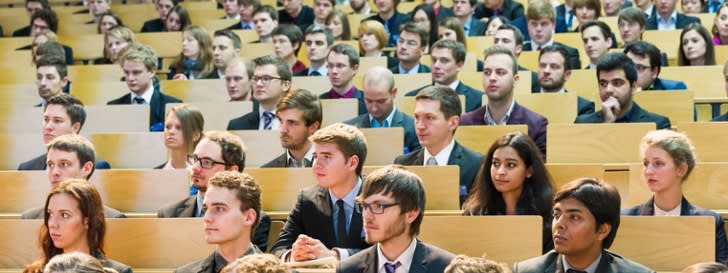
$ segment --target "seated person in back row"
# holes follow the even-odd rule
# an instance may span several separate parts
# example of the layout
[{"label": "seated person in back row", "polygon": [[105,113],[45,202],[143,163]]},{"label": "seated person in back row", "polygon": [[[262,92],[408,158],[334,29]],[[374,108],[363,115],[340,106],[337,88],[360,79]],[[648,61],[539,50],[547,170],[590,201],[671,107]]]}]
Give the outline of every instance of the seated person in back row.
[{"label": "seated person in back row", "polygon": [[353,98],[357,100],[358,115],[367,113],[367,109],[364,100],[363,93],[354,84],[354,79],[359,67],[359,55],[356,49],[347,44],[337,44],[330,49],[326,58],[328,70],[328,77],[333,88],[327,92],[322,93],[319,97],[322,99],[342,99]]},{"label": "seated person in back row", "polygon": [[642,90],[681,90],[688,89],[684,82],[675,80],[669,80],[658,77],[661,70],[661,54],[659,49],[655,46],[645,41],[636,41],[626,46],[624,52],[635,64],[638,73],[637,82],[638,87]]},{"label": "seated person in back row", "polygon": [[280,123],[279,133],[281,146],[286,149],[285,153],[260,167],[264,168],[286,168],[311,167],[313,162],[313,150],[312,143],[309,138],[319,129],[322,121],[322,113],[320,100],[310,92],[304,89],[298,89],[287,92],[278,102],[276,108],[276,114],[277,118]]},{"label": "seated person in back row", "polygon": [[407,74],[430,73],[431,69],[426,65],[420,63],[420,57],[428,52],[429,44],[429,34],[427,30],[419,26],[413,22],[409,22],[404,24],[399,32],[399,38],[396,45],[397,50],[396,54],[399,61],[397,65],[388,68],[395,74]]},{"label": "seated person in back row", "polygon": [[[47,0],[25,0],[25,8],[28,14],[28,18],[31,18],[32,18],[33,14],[41,10],[51,10],[51,6]],[[12,37],[28,37],[32,36],[33,23],[32,25],[33,20],[31,19],[31,24],[16,30],[12,33]]]},{"label": "seated person in back row", "polygon": [[165,22],[168,14],[174,7],[178,5],[178,0],[154,0],[155,8],[159,15],[159,18],[149,20],[144,23],[141,32],[161,32],[165,31]]},{"label": "seated person in back row", "polygon": [[229,121],[227,130],[274,130],[280,127],[279,121],[275,119],[276,111],[276,105],[279,99],[284,93],[289,91],[291,84],[291,71],[287,63],[279,57],[272,55],[258,57],[253,60],[255,67],[252,79],[253,91],[253,97],[258,103],[258,107],[253,109],[253,111],[242,116]]}]

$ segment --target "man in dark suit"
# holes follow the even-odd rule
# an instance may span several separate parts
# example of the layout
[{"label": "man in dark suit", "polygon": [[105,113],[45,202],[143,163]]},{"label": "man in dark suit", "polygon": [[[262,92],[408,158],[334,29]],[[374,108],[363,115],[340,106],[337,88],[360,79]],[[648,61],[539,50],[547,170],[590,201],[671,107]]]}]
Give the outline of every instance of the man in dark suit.
[{"label": "man in dark suit", "polygon": [[397,44],[397,58],[399,61],[397,65],[388,68],[395,74],[406,74],[429,73],[431,72],[431,68],[419,62],[422,55],[426,54],[429,46],[429,31],[412,22],[408,22],[403,25],[399,33],[399,40]]},{"label": "man in dark suit", "polygon": [[[245,167],[245,160],[244,145],[240,137],[225,131],[207,131],[197,145],[191,156],[193,164],[190,173],[190,180],[192,183],[192,187],[196,188],[198,192],[177,202],[169,204],[158,210],[157,217],[162,218],[193,217],[201,217],[205,216],[205,209],[203,205],[209,182],[212,177],[216,174],[223,171],[243,172]],[[264,212],[260,212],[260,225],[256,228],[252,241],[261,249],[267,249],[267,243],[268,233],[270,229],[270,219]]]},{"label": "man in dark suit", "polygon": [[[236,101],[252,101],[252,93],[251,91],[253,82],[254,64],[249,60],[239,57],[234,57],[228,64],[225,70],[225,83],[228,96],[231,102]],[[254,102],[254,107],[256,107],[257,102]]]},{"label": "man in dark suit", "polygon": [[637,71],[634,62],[623,53],[610,53],[601,58],[597,66],[597,72],[599,83],[599,94],[602,101],[602,110],[589,114],[578,116],[574,123],[629,123],[650,122],[655,123],[658,129],[671,129],[669,118],[660,115],[648,112],[639,107],[632,97],[633,93],[640,87],[636,84],[637,78]]},{"label": "man in dark suit", "polygon": [[[63,180],[74,178],[88,180],[95,170],[95,153],[93,145],[83,137],[74,133],[58,136],[47,144],[47,156],[46,161],[48,166],[46,171],[51,185],[51,189],[55,189]],[[43,219],[45,210],[42,206],[24,211],[21,215],[21,219]],[[125,218],[124,214],[114,209],[104,206],[105,213],[105,217],[110,218]]]},{"label": "man in dark suit", "polygon": [[158,59],[154,51],[150,47],[143,45],[137,45],[127,50],[127,52],[120,60],[125,76],[126,83],[131,92],[121,97],[108,102],[107,105],[147,104],[150,108],[150,117],[148,121],[150,127],[150,131],[162,131],[165,113],[165,105],[168,103],[178,103],[183,101],[163,93],[152,84],[152,80],[156,73]]},{"label": "man in dark suit", "polygon": [[453,6],[452,10],[454,16],[459,19],[463,26],[464,34],[467,36],[483,36],[486,28],[485,24],[476,18],[474,14],[475,9],[477,5],[477,0],[453,0]]},{"label": "man in dark suit", "polygon": [[478,4],[474,11],[474,17],[479,19],[484,18],[490,18],[496,16],[503,16],[511,20],[524,16],[524,6],[517,1],[511,0],[496,0],[494,1],[484,1]]},{"label": "man in dark suit", "polygon": [[253,78],[253,97],[258,103],[258,108],[249,113],[237,118],[233,119],[228,123],[227,130],[271,130],[278,129],[280,124],[275,117],[276,105],[280,97],[290,89],[292,76],[289,66],[284,60],[276,56],[270,55],[258,57],[254,59],[255,67]]},{"label": "man in dark suit", "polygon": [[301,190],[294,208],[290,213],[284,226],[271,252],[285,261],[305,261],[334,256],[339,260],[344,260],[360,250],[369,246],[365,241],[361,213],[355,210],[356,197],[360,192],[362,184],[361,175],[367,152],[367,144],[362,132],[352,126],[336,123],[319,130],[310,138],[314,145],[314,161],[312,170],[318,184]]},{"label": "man in dark suit", "polygon": [[529,5],[527,12],[527,19],[528,31],[531,41],[523,46],[525,51],[538,51],[542,48],[549,45],[556,44],[560,45],[566,48],[568,53],[568,61],[571,67],[577,68],[582,66],[579,57],[579,53],[577,49],[567,46],[553,40],[553,36],[556,19],[555,11],[551,4],[544,1],[536,1]]},{"label": "man in dark suit", "polygon": [[255,25],[253,21],[253,17],[255,10],[261,6],[260,1],[256,0],[237,0],[237,4],[239,9],[239,22],[230,26],[226,29],[234,30],[241,29],[255,29]]},{"label": "man in dark suit", "polygon": [[322,113],[321,104],[318,98],[310,92],[304,89],[297,89],[287,92],[278,102],[276,108],[276,116],[280,123],[279,133],[281,146],[287,150],[284,153],[271,161],[261,166],[263,168],[288,168],[311,167],[313,162],[313,152],[312,143],[308,138],[319,129],[322,121]]},{"label": "man in dark suit", "polygon": [[[28,18],[31,18],[35,12],[42,10],[50,10],[51,6],[47,0],[25,0],[25,7],[28,14]],[[13,37],[27,37],[32,36],[31,32],[33,20],[31,19],[30,24],[22,28],[15,30],[12,34]]]},{"label": "man in dark suit", "polygon": [[[55,138],[63,135],[72,134],[79,134],[86,118],[86,113],[80,100],[68,94],[62,93],[50,97],[44,105],[43,124],[43,141],[46,146]],[[44,154],[22,163],[18,166],[18,170],[46,170],[47,166],[47,153]],[[99,158],[95,158],[94,168],[99,169],[110,169],[109,163],[104,160]]]},{"label": "man in dark suit", "polygon": [[674,80],[670,80],[659,78],[659,74],[661,69],[661,52],[656,46],[644,41],[635,41],[625,47],[624,52],[635,64],[637,71],[637,78],[636,85],[643,90],[682,90],[687,89],[685,82]]},{"label": "man in dark suit", "polygon": [[[564,86],[571,73],[571,69],[566,62],[567,53],[565,48],[557,45],[552,45],[543,48],[539,54],[539,69],[538,78],[541,88],[538,93],[566,93],[567,91]],[[580,96],[577,96],[577,116],[594,112],[595,108],[595,103]]]},{"label": "man in dark suit", "polygon": [[375,128],[402,127],[404,131],[404,153],[408,153],[420,149],[414,126],[414,119],[409,115],[400,111],[394,107],[394,102],[397,90],[392,72],[382,67],[373,67],[368,70],[363,78],[363,94],[366,107],[368,113],[360,115],[352,119],[345,121],[345,123],[361,128]]},{"label": "man in dark suit", "polygon": [[227,29],[225,30],[219,30],[214,32],[214,38],[212,42],[213,62],[215,69],[209,74],[204,77],[206,79],[225,79],[225,72],[228,65],[235,57],[240,55],[241,41],[238,35],[232,31]]},{"label": "man in dark suit", "polygon": [[44,56],[36,61],[36,77],[37,75],[36,85],[41,102],[34,106],[38,107],[45,107],[49,98],[64,93],[64,88],[69,85],[68,70],[65,61],[61,55],[50,55]]},{"label": "man in dark suit", "polygon": [[562,20],[564,25],[566,26],[568,30],[572,30],[572,29],[577,26],[573,23],[577,21],[576,20],[575,10],[572,7],[573,0],[567,0],[555,7],[557,21]]},{"label": "man in dark suit", "polygon": [[378,12],[364,20],[375,20],[381,23],[385,26],[388,37],[386,47],[396,47],[399,37],[401,26],[410,20],[410,16],[397,11],[397,7],[401,0],[379,0],[374,3],[377,5]]},{"label": "man in dark suit", "polygon": [[279,23],[284,24],[290,24],[298,26],[302,32],[305,32],[308,27],[313,24],[315,16],[314,11],[310,6],[304,5],[302,0],[284,0],[283,3],[283,9],[278,11]]},{"label": "man in dark suit", "polygon": [[676,10],[677,0],[661,0],[657,2],[653,11],[654,15],[648,18],[646,26],[647,30],[664,30],[681,29],[692,23],[700,23],[700,19],[697,17],[686,15]]},{"label": "man in dark suit", "polygon": [[250,239],[260,220],[261,204],[261,189],[252,176],[244,173],[233,171],[225,171],[217,173],[210,179],[202,207],[205,212],[203,219],[206,243],[216,245],[215,251],[207,258],[176,268],[175,273],[202,272],[216,273],[221,271],[223,267],[241,257],[247,255],[263,253]]},{"label": "man in dark suit", "polygon": [[334,42],[334,37],[331,31],[327,27],[315,24],[314,24],[304,31],[304,42],[306,45],[306,53],[309,63],[309,67],[295,74],[297,76],[328,76],[327,56],[329,49]]},{"label": "man in dark suit", "polygon": [[255,10],[253,16],[253,22],[255,26],[255,30],[259,38],[260,39],[254,43],[272,43],[273,40],[272,37],[273,30],[279,25],[279,18],[278,11],[273,7],[269,5],[264,5]]},{"label": "man in dark suit", "polygon": [[636,273],[655,273],[651,269],[606,250],[611,246],[617,232],[620,221],[620,197],[616,188],[610,184],[588,178],[581,178],[568,183],[557,192],[554,199],[552,229],[554,249],[543,255],[514,264],[513,273],[557,273],[570,272],[615,273],[625,272]]},{"label": "man in dark suit", "polygon": [[342,43],[333,46],[328,52],[327,61],[328,75],[332,88],[326,92],[322,93],[319,97],[322,99],[356,99],[358,104],[358,115],[366,114],[367,110],[362,91],[357,88],[354,84],[354,79],[359,67],[359,54],[357,49],[347,44]]},{"label": "man in dark suit", "polygon": [[458,185],[461,205],[470,190],[471,185],[478,171],[482,155],[463,146],[454,140],[454,133],[460,123],[460,113],[462,112],[460,100],[456,92],[447,86],[429,86],[422,90],[416,97],[415,115],[416,123],[415,127],[417,136],[422,149],[417,150],[398,157],[394,160],[394,164],[411,165],[427,165],[438,166],[455,165],[459,166],[460,174]]},{"label": "man in dark suit", "polygon": [[[361,195],[357,198],[358,202],[357,209],[361,212],[363,220],[366,224],[366,241],[374,245],[341,262],[338,266],[336,272],[345,273],[410,272],[414,273],[435,272],[442,272],[454,258],[453,254],[434,246],[427,244],[416,238],[419,232],[421,223],[424,217],[425,203],[425,194],[421,179],[413,173],[408,171],[401,167],[390,165],[372,172],[363,183]],[[397,268],[405,269],[397,272]]]},{"label": "man in dark suit", "polygon": [[149,20],[144,23],[142,27],[141,32],[161,32],[165,31],[165,21],[168,13],[178,4],[178,0],[155,0],[155,8],[159,15],[159,18]]},{"label": "man in dark suit", "polygon": [[[505,48],[509,49],[516,58],[517,59],[520,55],[523,49],[524,38],[523,34],[515,25],[504,24],[499,27],[494,36],[494,46]],[[538,76],[536,72],[530,71],[526,68],[518,65],[518,71],[529,71],[531,74],[531,92],[536,92],[540,91]],[[480,103],[477,107],[481,107]]]},{"label": "man in dark suit", "polygon": [[90,14],[91,13],[94,17],[94,19],[86,23],[89,24],[98,24],[101,19],[100,16],[105,13],[109,12],[111,9],[112,0],[89,0],[89,2],[93,2],[95,4],[89,5]]},{"label": "man in dark suit", "polygon": [[516,70],[517,66],[516,61],[510,50],[498,47],[494,47],[486,51],[486,55],[484,61],[484,69],[483,88],[488,99],[487,104],[475,110],[464,115],[461,120],[461,125],[497,125],[526,124],[528,127],[528,134],[538,146],[545,157],[546,155],[546,128],[548,124],[548,120],[544,117],[520,105],[514,100],[513,89],[515,83],[519,78]]},{"label": "man in dark suit", "polygon": [[[432,47],[432,51],[431,55],[433,68],[432,75],[433,85],[440,86],[446,86],[456,91],[457,95],[464,95],[466,102],[465,111],[472,111],[478,108],[482,105],[482,97],[484,93],[469,86],[458,80],[458,75],[464,64],[466,54],[466,50],[463,44],[457,41],[444,39],[435,43]],[[406,96],[415,96],[423,89],[432,85],[427,85],[407,93]]]},{"label": "man in dark suit", "polygon": [[601,21],[594,20],[588,21],[579,26],[585,52],[589,58],[590,63],[584,69],[594,69],[599,59],[607,53],[608,53],[614,42],[612,39],[612,32],[608,25]]}]

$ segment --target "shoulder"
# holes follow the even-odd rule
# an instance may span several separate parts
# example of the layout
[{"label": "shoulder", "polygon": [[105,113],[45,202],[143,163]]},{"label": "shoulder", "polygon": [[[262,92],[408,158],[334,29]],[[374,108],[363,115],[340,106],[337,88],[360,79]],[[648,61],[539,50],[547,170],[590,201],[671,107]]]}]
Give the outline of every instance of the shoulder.
[{"label": "shoulder", "polygon": [[196,196],[191,196],[181,200],[167,205],[161,208],[158,212],[158,218],[167,218],[180,217],[180,215],[177,215],[177,208],[185,208],[191,205],[194,205],[195,200]]},{"label": "shoulder", "polygon": [[[421,87],[415,89],[406,93],[405,92],[405,96],[415,96],[422,90],[427,87],[431,86],[432,85],[428,84]],[[396,65],[395,67],[392,67],[388,68],[392,71],[395,71],[396,69]]]},{"label": "shoulder", "polygon": [[131,273],[132,271],[131,267],[129,267],[129,266],[113,260],[107,258],[103,260],[103,266],[115,269],[118,273]]},{"label": "shoulder", "polygon": [[537,273],[545,272],[546,267],[555,267],[556,260],[560,256],[553,249],[547,253],[543,255],[525,260],[514,264],[513,269],[514,273]]},{"label": "shoulder", "polygon": [[266,163],[261,166],[261,168],[271,168],[286,167],[286,164],[287,156],[285,152],[283,154]]},{"label": "shoulder", "polygon": [[446,266],[454,259],[455,255],[447,251],[436,246],[425,243],[421,241],[418,241],[418,247],[423,247],[426,251],[427,257],[425,258],[432,262],[439,263],[444,265],[442,269],[444,270],[444,266]]},{"label": "shoulder", "polygon": [[478,95],[478,96],[482,96],[484,93],[484,92],[477,90],[462,82],[460,82],[456,88],[456,91],[458,91],[462,93],[467,96]]},{"label": "shoulder", "polygon": [[254,111],[246,114],[237,118],[230,120],[228,126],[227,130],[237,130],[254,129],[258,129],[258,125],[254,122],[259,119],[259,112]]},{"label": "shoulder", "polygon": [[174,103],[181,102],[183,101],[175,97],[168,95],[167,95],[160,91],[158,91],[158,93],[163,103]]},{"label": "shoulder", "polygon": [[473,111],[466,113],[462,115],[460,121],[460,125],[482,125],[484,124],[483,117],[485,113],[485,106],[483,106]]},{"label": "shoulder", "polygon": [[368,114],[364,114],[360,115],[351,119],[344,121],[344,123],[349,125],[356,126],[362,128],[363,128],[363,121],[367,118]]},{"label": "shoulder", "polygon": [[403,155],[401,155],[395,158],[394,163],[396,164],[409,165],[413,165],[414,163],[422,153],[423,152],[421,147],[421,149],[419,149]]},{"label": "shoulder", "polygon": [[625,258],[617,254],[607,251],[603,252],[610,258],[609,265],[612,269],[613,272],[618,272],[645,273],[650,273],[654,272],[654,271],[641,264]]},{"label": "shoulder", "polygon": [[193,273],[198,272],[200,271],[202,267],[212,266],[211,264],[213,257],[211,254],[210,256],[204,259],[193,262],[182,266],[175,269],[173,273]]},{"label": "shoulder", "polygon": [[47,153],[46,155],[45,153],[41,155],[25,162],[20,163],[18,169],[19,170],[44,170],[46,164],[45,164]]},{"label": "shoulder", "polygon": [[[376,259],[376,244],[360,251],[346,259],[342,261],[338,264],[336,272],[347,273],[356,273],[365,272],[364,270],[366,266],[376,266],[374,263]],[[376,270],[369,270],[372,272],[376,272]],[[375,260],[367,261],[371,259]]]},{"label": "shoulder", "polygon": [[621,210],[621,215],[627,215],[632,216],[639,215],[639,211],[642,206],[642,204],[638,205],[637,205]]},{"label": "shoulder", "polygon": [[106,103],[112,105],[115,104],[131,104],[131,94],[129,93],[126,94],[116,99],[115,99],[108,102]]},{"label": "shoulder", "polygon": [[454,149],[459,149],[465,156],[466,157],[473,159],[477,159],[478,161],[474,163],[479,164],[480,164],[480,159],[482,159],[483,155],[460,144],[456,141],[455,140],[455,145]]},{"label": "shoulder", "polygon": [[598,123],[602,122],[601,111],[595,111],[595,112],[578,116],[577,117],[575,121],[575,123]]},{"label": "shoulder", "polygon": [[125,214],[117,210],[104,205],[104,210],[106,219],[107,218],[126,218]]}]

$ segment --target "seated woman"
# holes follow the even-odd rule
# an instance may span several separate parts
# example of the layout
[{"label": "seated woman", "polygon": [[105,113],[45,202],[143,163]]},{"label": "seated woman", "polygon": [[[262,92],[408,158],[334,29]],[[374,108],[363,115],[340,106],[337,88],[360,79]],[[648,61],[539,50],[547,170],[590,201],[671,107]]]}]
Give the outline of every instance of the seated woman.
[{"label": "seated woman", "polygon": [[332,32],[336,41],[345,41],[352,40],[350,27],[348,17],[346,13],[340,10],[336,10],[330,14],[326,20],[326,25]]},{"label": "seated woman", "polygon": [[107,11],[99,16],[100,20],[97,26],[97,34],[104,34],[110,29],[116,26],[123,26],[123,24],[121,18],[116,14],[110,11]]},{"label": "seated woman", "polygon": [[117,271],[111,268],[105,267],[103,265],[99,260],[87,254],[76,252],[57,255],[51,259],[45,267],[43,273],[117,273]]},{"label": "seated woman", "polygon": [[78,252],[88,254],[100,260],[105,267],[110,267],[121,273],[131,273],[132,269],[128,266],[106,258],[104,254],[103,246],[106,228],[104,209],[100,195],[92,184],[83,179],[67,179],[49,193],[46,199],[44,221],[40,228],[40,247],[42,251],[42,258],[26,266],[24,273],[41,273],[49,260],[60,254]]},{"label": "seated woman", "polygon": [[358,29],[359,47],[359,52],[362,57],[374,57],[383,56],[387,57],[387,68],[397,64],[398,60],[383,52],[383,49],[387,43],[388,36],[383,25],[375,20],[366,20],[361,22]]},{"label": "seated woman", "polygon": [[[573,0],[572,5],[572,9],[574,12],[579,25],[585,22],[592,20],[598,20],[601,15],[601,5],[599,0]],[[575,32],[579,32],[579,26],[573,29]]]},{"label": "seated woman", "polygon": [[303,34],[300,29],[300,28],[295,25],[289,24],[281,24],[272,31],[274,53],[279,57],[286,61],[291,69],[291,70],[294,75],[302,72],[306,70],[305,64],[298,59],[298,53],[303,40]]},{"label": "seated woman", "polygon": [[486,26],[485,36],[494,36],[499,27],[504,24],[511,24],[511,22],[507,17],[503,16],[493,16],[488,22]]},{"label": "seated woman", "polygon": [[697,14],[707,12],[706,0],[682,0],[681,2],[682,12],[686,14]]},{"label": "seated woman", "polygon": [[683,134],[669,130],[655,130],[647,133],[642,139],[640,148],[643,164],[642,173],[648,187],[654,194],[647,202],[622,211],[622,215],[694,216],[712,216],[715,220],[716,241],[715,246],[715,261],[724,262],[728,256],[728,243],[725,232],[723,218],[717,213],[692,205],[683,195],[682,184],[689,176],[695,165],[696,159],[694,153],[694,148],[690,140]]},{"label": "seated woman", "polygon": [[438,28],[436,16],[432,5],[424,3],[418,5],[413,9],[411,17],[414,22],[418,25],[424,29],[429,31],[429,44],[428,48],[434,44],[438,40],[437,35],[433,35],[438,32],[437,31]]},{"label": "seated woman", "polygon": [[713,40],[713,45],[723,45],[728,44],[728,2],[727,2],[720,5],[715,16],[714,23],[712,28]]},{"label": "seated woman", "polygon": [[204,127],[204,117],[200,111],[185,104],[181,104],[170,108],[167,113],[165,120],[163,133],[165,146],[167,147],[170,158],[168,161],[154,168],[156,169],[190,169],[193,163],[187,158],[194,150],[202,135]]},{"label": "seated woman", "polygon": [[543,217],[543,239],[542,252],[546,253],[553,248],[553,242],[551,238],[551,223],[553,192],[551,178],[545,166],[541,152],[537,146],[529,136],[519,132],[515,132],[499,137],[492,145],[483,160],[478,174],[473,182],[472,189],[463,205],[464,215],[538,215]]},{"label": "seated woman", "polygon": [[313,7],[314,13],[314,19],[313,23],[316,24],[326,26],[327,24],[327,18],[334,12],[335,8],[336,0],[314,0],[313,3],[314,3]]},{"label": "seated woman", "polygon": [[101,58],[94,60],[94,64],[112,64],[117,63],[120,56],[120,53],[130,45],[137,42],[133,31],[123,26],[115,26],[108,30],[104,35],[104,43],[103,58]]},{"label": "seated woman", "polygon": [[716,65],[715,52],[709,31],[699,23],[691,23],[682,30],[680,37],[680,43],[678,55],[678,66],[691,66]]},{"label": "seated woman", "polygon": [[[438,39],[446,39],[455,40],[463,44],[467,51],[467,45],[466,36],[464,32],[463,26],[460,20],[454,17],[448,17],[443,20],[439,23],[438,34]],[[476,67],[477,71],[483,71],[483,64],[482,60],[478,59],[476,63]],[[495,35],[495,33],[492,34]]]},{"label": "seated woman", "polygon": [[187,10],[181,6],[178,5],[170,10],[165,20],[165,31],[180,31],[184,30],[188,26],[192,24],[191,19]]},{"label": "seated woman", "polygon": [[214,68],[212,54],[212,41],[207,30],[199,26],[191,25],[184,29],[182,37],[182,51],[179,56],[170,67],[167,78],[178,80],[188,80],[200,79],[211,73]]}]

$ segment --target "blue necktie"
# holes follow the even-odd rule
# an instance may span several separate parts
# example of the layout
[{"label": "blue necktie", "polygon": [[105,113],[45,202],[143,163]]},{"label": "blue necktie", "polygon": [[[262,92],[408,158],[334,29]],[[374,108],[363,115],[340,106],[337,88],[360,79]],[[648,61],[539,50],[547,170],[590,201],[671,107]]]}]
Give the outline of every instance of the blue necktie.
[{"label": "blue necktie", "polygon": [[264,121],[264,125],[263,129],[266,130],[271,130],[272,128],[273,117],[273,113],[269,112],[264,112],[263,115]]},{"label": "blue necktie", "polygon": [[321,76],[321,73],[315,70],[313,71],[308,75],[311,76]]},{"label": "blue necktie", "polygon": [[146,101],[141,97],[136,97],[132,99],[134,103],[132,104],[146,104]]},{"label": "blue necktie", "polygon": [[399,261],[393,264],[391,263],[385,263],[385,272],[388,273],[394,273],[396,270],[401,264]]},{"label": "blue necktie", "polygon": [[573,10],[570,10],[567,15],[567,20],[566,25],[567,23],[567,27],[570,31],[572,28],[572,24],[574,16],[575,15]]}]

